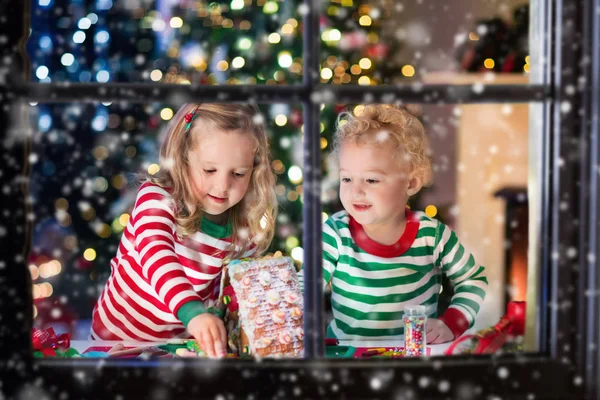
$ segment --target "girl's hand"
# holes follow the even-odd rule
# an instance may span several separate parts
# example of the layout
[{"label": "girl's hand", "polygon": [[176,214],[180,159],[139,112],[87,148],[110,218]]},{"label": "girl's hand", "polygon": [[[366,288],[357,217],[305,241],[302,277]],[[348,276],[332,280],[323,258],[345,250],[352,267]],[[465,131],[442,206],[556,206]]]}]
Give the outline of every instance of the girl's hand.
[{"label": "girl's hand", "polygon": [[454,340],[454,334],[450,329],[442,320],[433,318],[428,318],[426,324],[426,340],[427,344],[439,344],[448,342]]},{"label": "girl's hand", "polygon": [[211,358],[218,357],[225,357],[226,353],[227,333],[223,321],[216,316],[210,313],[203,313],[191,319],[187,327],[188,332],[194,337],[202,350]]}]

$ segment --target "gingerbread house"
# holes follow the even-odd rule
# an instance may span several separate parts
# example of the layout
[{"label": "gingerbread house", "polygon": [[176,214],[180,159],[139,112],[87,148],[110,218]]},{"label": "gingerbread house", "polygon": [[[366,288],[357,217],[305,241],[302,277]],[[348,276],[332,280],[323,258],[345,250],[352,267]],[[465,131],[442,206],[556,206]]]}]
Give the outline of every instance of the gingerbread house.
[{"label": "gingerbread house", "polygon": [[290,257],[276,257],[234,261],[224,268],[221,286],[221,303],[226,306],[225,322],[228,335],[228,344],[231,351],[241,355],[246,354],[258,357],[302,357],[304,348],[303,313],[303,298],[295,267]]}]

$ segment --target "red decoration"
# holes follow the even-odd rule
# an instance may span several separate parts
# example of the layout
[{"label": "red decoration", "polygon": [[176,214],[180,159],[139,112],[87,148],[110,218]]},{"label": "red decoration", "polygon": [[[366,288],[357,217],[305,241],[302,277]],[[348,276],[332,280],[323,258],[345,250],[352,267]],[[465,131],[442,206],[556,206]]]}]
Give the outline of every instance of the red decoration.
[{"label": "red decoration", "polygon": [[75,267],[79,270],[89,270],[94,265],[93,262],[87,260],[82,256],[78,258],[77,258],[75,262]]},{"label": "red decoration", "polygon": [[481,330],[474,335],[465,335],[455,340],[445,352],[446,355],[451,355],[459,344],[465,341],[470,340],[475,343],[474,354],[489,354],[494,353],[504,345],[510,336],[519,336],[524,334],[525,328],[526,303],[522,301],[513,301],[508,304],[506,313],[497,324],[490,328]]},{"label": "red decoration", "polygon": [[234,289],[232,285],[229,285],[223,289],[223,296],[228,296],[230,297],[230,301],[227,305],[228,309],[230,312],[234,312],[238,310],[239,306],[237,298]]},{"label": "red decoration", "polygon": [[153,129],[157,128],[160,122],[159,117],[155,116],[151,116],[148,121],[148,127],[151,129]]},{"label": "red decoration", "polygon": [[387,56],[389,51],[389,46],[379,43],[371,46],[367,47],[366,52],[367,57],[378,60],[381,60]]},{"label": "red decoration", "polygon": [[33,346],[35,350],[39,350],[43,352],[47,355],[43,350],[44,349],[68,349],[70,346],[70,335],[67,333],[62,334],[57,336],[52,327],[45,329],[41,329],[33,328],[32,338]]},{"label": "red decoration", "polygon": [[303,121],[302,112],[299,110],[293,110],[290,117],[290,121],[294,127],[298,127],[302,125]]},{"label": "red decoration", "polygon": [[194,113],[187,113],[184,118],[184,119],[186,123],[190,123],[191,122],[194,115]]}]

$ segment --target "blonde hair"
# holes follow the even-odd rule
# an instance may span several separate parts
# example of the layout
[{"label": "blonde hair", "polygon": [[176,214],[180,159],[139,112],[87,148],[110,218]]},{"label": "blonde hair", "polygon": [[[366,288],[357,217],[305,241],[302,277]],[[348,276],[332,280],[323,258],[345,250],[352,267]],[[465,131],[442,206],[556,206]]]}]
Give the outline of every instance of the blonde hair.
[{"label": "blonde hair", "polygon": [[355,114],[351,111],[342,112],[337,118],[337,127],[334,139],[334,153],[338,154],[341,146],[344,142],[385,145],[389,139],[394,143],[397,157],[407,163],[409,168],[408,176],[421,178],[424,187],[431,185],[433,179],[430,156],[431,152],[424,128],[418,118],[420,114],[420,107],[411,105],[400,106],[394,105],[375,104],[366,106]]},{"label": "blonde hair", "polygon": [[[188,172],[188,153],[199,145],[199,140],[206,131],[215,130],[252,135],[256,145],[255,159],[248,189],[242,200],[230,209],[230,219],[233,229],[232,244],[227,260],[238,258],[249,249],[251,239],[257,245],[256,254],[261,254],[269,247],[274,235],[277,201],[274,188],[276,179],[269,160],[269,148],[267,134],[263,125],[259,109],[255,105],[243,104],[184,104],[168,124],[165,138],[160,148],[160,170],[154,175],[147,175],[147,180],[162,187],[169,189],[175,203],[175,217],[178,235],[183,238],[197,232],[204,211],[191,190]],[[192,122],[190,129],[186,131],[185,115],[195,110],[195,118]]]}]

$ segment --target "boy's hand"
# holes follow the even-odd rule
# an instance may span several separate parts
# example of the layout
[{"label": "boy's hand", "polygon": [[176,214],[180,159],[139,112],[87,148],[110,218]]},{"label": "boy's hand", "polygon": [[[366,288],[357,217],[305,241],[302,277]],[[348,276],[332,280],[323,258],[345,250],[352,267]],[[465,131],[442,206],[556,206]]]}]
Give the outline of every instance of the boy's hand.
[{"label": "boy's hand", "polygon": [[226,351],[227,335],[223,321],[216,316],[210,313],[203,313],[191,319],[187,327],[188,332],[194,337],[202,350],[211,358],[218,357],[226,357]]},{"label": "boy's hand", "polygon": [[450,329],[442,320],[433,318],[428,318],[426,324],[426,340],[427,344],[439,344],[448,342],[454,339],[454,334]]}]

